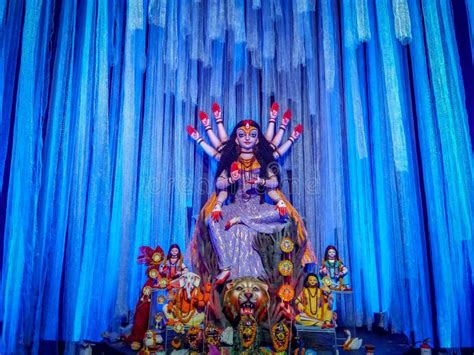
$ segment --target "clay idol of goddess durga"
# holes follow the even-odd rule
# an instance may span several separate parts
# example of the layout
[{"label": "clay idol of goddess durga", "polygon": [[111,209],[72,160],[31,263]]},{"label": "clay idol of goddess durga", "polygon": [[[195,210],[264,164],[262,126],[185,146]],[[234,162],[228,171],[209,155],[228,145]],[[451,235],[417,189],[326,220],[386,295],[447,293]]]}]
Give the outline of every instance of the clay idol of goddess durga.
[{"label": "clay idol of goddess durga", "polygon": [[[298,240],[306,240],[306,231],[300,216],[279,189],[279,173],[277,159],[284,155],[300,136],[303,129],[301,124],[297,125],[287,140],[282,144],[283,136],[291,119],[291,111],[285,112],[278,130],[275,129],[279,106],[276,102],[271,106],[268,126],[265,133],[255,121],[245,120],[238,122],[229,137],[225,129],[219,105],[214,102],[212,109],[217,125],[217,134],[213,131],[209,117],[205,112],[200,112],[199,116],[211,144],[207,143],[193,127],[187,126],[187,132],[203,149],[206,153],[216,159],[218,163],[215,185],[216,191],[203,208],[200,218],[204,218],[219,265],[220,272],[215,283],[222,283],[230,277],[233,279],[244,276],[261,276],[264,271],[260,256],[253,247],[253,241],[257,233],[279,233],[287,224],[290,217],[298,226]],[[304,263],[314,262],[315,258],[309,243],[305,243],[306,247]],[[196,228],[192,241],[196,244],[198,228]]]}]

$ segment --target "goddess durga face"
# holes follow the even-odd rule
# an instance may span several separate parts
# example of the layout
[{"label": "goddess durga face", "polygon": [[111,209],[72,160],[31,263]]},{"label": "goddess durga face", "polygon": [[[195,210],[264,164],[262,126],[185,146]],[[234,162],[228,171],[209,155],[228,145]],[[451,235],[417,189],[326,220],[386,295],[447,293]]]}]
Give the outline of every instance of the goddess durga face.
[{"label": "goddess durga face", "polygon": [[241,148],[248,149],[252,149],[257,143],[258,145],[258,132],[257,128],[253,127],[248,123],[243,126],[237,130],[236,142]]}]

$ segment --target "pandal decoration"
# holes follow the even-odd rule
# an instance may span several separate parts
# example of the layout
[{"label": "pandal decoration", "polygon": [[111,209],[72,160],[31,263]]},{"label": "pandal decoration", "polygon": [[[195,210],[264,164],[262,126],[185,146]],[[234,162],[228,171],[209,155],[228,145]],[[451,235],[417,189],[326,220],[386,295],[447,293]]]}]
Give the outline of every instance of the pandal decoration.
[{"label": "pandal decoration", "polygon": [[293,251],[294,247],[294,242],[289,237],[285,237],[281,239],[280,244],[280,249],[285,253],[289,253]]},{"label": "pandal decoration", "polygon": [[143,344],[145,349],[154,350],[158,349],[163,343],[163,339],[161,335],[157,333],[152,330],[146,330],[145,335],[143,340]]},{"label": "pandal decoration", "polygon": [[287,325],[283,322],[279,322],[275,324],[274,324],[271,330],[271,334],[273,347],[276,352],[282,352],[287,350],[289,342],[290,336],[290,331]]},{"label": "pandal decoration", "polygon": [[250,315],[242,316],[238,326],[238,331],[240,343],[243,349],[247,350],[254,346],[256,340],[257,330],[257,323],[254,317]]},{"label": "pandal decoration", "polygon": [[[152,293],[155,288],[158,287],[157,281],[159,280],[158,269],[164,258],[164,252],[160,246],[154,248],[147,246],[143,246],[139,248],[139,254],[137,258],[137,263],[146,265],[147,267],[146,271],[147,279],[142,288],[141,294],[136,305],[134,315],[133,325],[131,333],[126,339],[133,350],[139,350],[148,328],[148,321],[150,318],[150,310]],[[149,338],[147,342],[152,342]]]},{"label": "pandal decoration", "polygon": [[282,301],[287,302],[291,302],[289,301],[293,300],[295,293],[294,289],[291,285],[287,284],[282,284],[284,285],[281,285],[278,291],[278,295]]},{"label": "pandal decoration", "polygon": [[218,347],[216,348],[220,348],[221,344],[220,342],[220,338],[222,331],[221,329],[217,328],[215,324],[211,322],[208,322],[205,328],[205,341],[207,346],[212,345]]},{"label": "pandal decoration", "polygon": [[175,324],[174,322],[173,328],[174,332],[178,334],[184,334],[184,324],[178,321]]},{"label": "pandal decoration", "polygon": [[203,340],[203,336],[202,331],[199,326],[191,326],[188,330],[187,334],[186,335],[186,340],[189,345],[191,350],[195,351],[199,350],[202,346]]},{"label": "pandal decoration", "polygon": [[152,258],[152,259],[155,264],[159,264],[163,259],[163,257],[162,253],[156,252],[157,253],[153,253]]},{"label": "pandal decoration", "polygon": [[148,272],[148,276],[153,279],[156,279],[157,278],[159,274],[157,269],[154,268],[152,269]]},{"label": "pandal decoration", "polygon": [[149,286],[144,286],[142,290],[142,298],[141,296],[140,301],[144,302],[144,301],[148,302],[152,301],[150,300],[151,292],[152,288]]},{"label": "pandal decoration", "polygon": [[278,268],[279,271],[282,276],[291,276],[293,272],[293,263],[289,260],[284,260],[279,263]]},{"label": "pandal decoration", "polygon": [[159,288],[167,288],[168,284],[168,280],[166,278],[162,278],[158,283]]},{"label": "pandal decoration", "polygon": [[175,350],[180,350],[182,348],[183,344],[181,338],[179,336],[175,336],[172,340],[171,343],[172,348]]}]

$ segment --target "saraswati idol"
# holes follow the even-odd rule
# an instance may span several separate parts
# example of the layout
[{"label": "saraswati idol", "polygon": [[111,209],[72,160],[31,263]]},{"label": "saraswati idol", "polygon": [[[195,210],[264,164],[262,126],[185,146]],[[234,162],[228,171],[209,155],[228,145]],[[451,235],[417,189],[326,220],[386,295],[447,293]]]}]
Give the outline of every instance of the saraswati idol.
[{"label": "saraswati idol", "polygon": [[187,126],[188,133],[204,150],[209,155],[219,161],[217,171],[215,185],[216,191],[203,207],[193,235],[192,252],[193,265],[202,263],[202,259],[209,256],[199,252],[199,239],[204,232],[209,236],[219,267],[216,283],[222,283],[230,277],[233,279],[245,276],[259,277],[264,273],[261,257],[254,247],[254,239],[258,233],[272,234],[279,233],[291,222],[297,225],[298,240],[306,249],[303,263],[314,262],[315,258],[306,240],[307,234],[303,223],[297,212],[279,189],[280,181],[277,159],[287,152],[294,143],[301,135],[303,128],[301,124],[297,125],[288,139],[282,144],[283,136],[291,118],[291,111],[286,111],[278,130],[275,129],[279,107],[276,102],[271,107],[268,127],[264,133],[257,122],[250,120],[239,121],[229,137],[224,127],[219,104],[214,104],[212,108],[217,124],[217,135],[213,130],[207,113],[201,112],[199,116],[204,126],[211,144],[206,143],[197,131],[191,126]]}]

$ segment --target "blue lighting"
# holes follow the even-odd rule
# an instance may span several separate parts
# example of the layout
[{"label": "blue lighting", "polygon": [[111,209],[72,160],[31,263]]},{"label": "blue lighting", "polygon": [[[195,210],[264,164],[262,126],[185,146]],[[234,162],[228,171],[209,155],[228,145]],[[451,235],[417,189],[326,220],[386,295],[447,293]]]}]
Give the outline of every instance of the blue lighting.
[{"label": "blue lighting", "polygon": [[[185,126],[194,125],[205,136],[197,116],[198,109],[209,112],[214,101],[219,102],[228,130],[240,119],[254,119],[266,127],[269,107],[274,100],[293,111],[292,129],[298,122],[304,125],[303,137],[282,161],[282,189],[303,217],[319,260],[327,244],[335,244],[350,270],[355,302],[355,325],[372,325],[374,313],[384,312],[390,329],[414,335],[417,341],[431,336],[443,347],[474,346],[474,258],[474,187],[473,154],[453,14],[450,1],[414,0],[207,0],[168,0],[90,1],[14,0],[0,2],[0,223],[3,240],[1,259],[0,319],[3,323],[0,346],[7,354],[21,345],[37,344],[37,340],[100,340],[102,332],[113,327],[134,308],[145,276],[143,266],[136,263],[139,246],[179,244],[185,251],[192,234],[194,219],[212,191],[216,167],[186,135]],[[473,40],[474,4],[466,0],[466,11]]]}]

